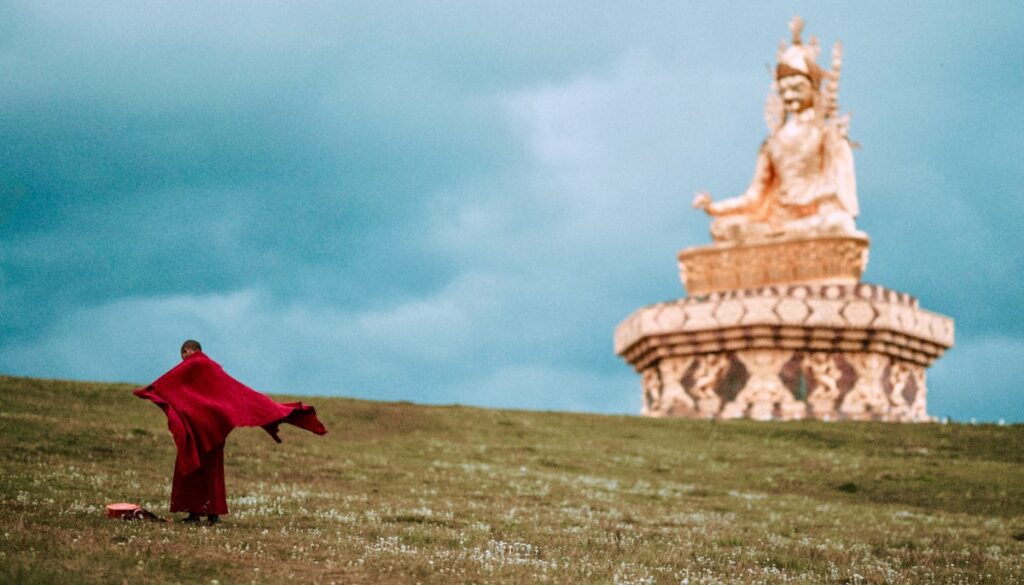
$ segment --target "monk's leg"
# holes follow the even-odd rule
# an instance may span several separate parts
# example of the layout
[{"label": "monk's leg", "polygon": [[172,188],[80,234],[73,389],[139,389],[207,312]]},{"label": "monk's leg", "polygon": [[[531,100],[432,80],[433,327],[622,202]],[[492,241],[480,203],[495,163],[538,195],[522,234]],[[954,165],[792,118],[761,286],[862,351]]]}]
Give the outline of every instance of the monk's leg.
[{"label": "monk's leg", "polygon": [[187,512],[191,514],[219,515],[228,513],[224,478],[223,445],[201,455],[201,466],[187,476],[175,470],[172,486],[171,503],[171,512]]}]

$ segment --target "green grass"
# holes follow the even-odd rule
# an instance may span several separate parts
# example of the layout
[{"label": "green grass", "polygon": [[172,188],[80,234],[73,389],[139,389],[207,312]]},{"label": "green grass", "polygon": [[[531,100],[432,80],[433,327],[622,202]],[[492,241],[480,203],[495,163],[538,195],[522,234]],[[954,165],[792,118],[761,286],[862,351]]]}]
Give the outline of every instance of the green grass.
[{"label": "green grass", "polygon": [[331,433],[321,438],[287,426],[279,446],[258,429],[237,429],[229,439],[226,454],[230,513],[218,527],[112,521],[103,516],[104,503],[132,500],[166,516],[174,448],[160,409],[131,395],[132,386],[0,377],[0,583],[624,583],[1015,583],[1024,579],[1024,426],[712,422],[426,406],[310,397]]}]

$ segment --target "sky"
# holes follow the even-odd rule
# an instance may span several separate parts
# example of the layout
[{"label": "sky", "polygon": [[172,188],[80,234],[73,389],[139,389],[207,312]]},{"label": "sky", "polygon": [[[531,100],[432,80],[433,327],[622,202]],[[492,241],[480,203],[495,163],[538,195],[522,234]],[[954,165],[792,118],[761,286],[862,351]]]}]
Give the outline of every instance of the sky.
[{"label": "sky", "polygon": [[1024,164],[1024,3],[1016,2],[298,2],[0,2],[0,373],[38,377],[147,383],[177,363],[181,340],[194,337],[233,376],[265,392],[608,413],[639,413],[639,376],[611,351],[614,327],[638,307],[683,296],[674,258],[680,248],[709,243],[708,219],[689,207],[695,190],[731,197],[746,188],[764,135],[763,108],[776,48],[796,13],[827,50],[838,39],[845,45],[840,109],[851,112],[861,214],[858,224],[873,240],[864,280],[916,295],[922,307],[956,319],[956,345],[929,370],[929,412],[959,420],[1024,422]]}]

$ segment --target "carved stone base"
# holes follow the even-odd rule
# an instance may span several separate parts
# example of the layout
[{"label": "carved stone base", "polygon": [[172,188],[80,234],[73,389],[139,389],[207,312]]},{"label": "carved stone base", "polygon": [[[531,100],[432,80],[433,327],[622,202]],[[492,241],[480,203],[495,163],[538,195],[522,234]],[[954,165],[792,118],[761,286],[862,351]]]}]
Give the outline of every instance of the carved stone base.
[{"label": "carved stone base", "polygon": [[949,318],[920,309],[914,297],[871,284],[837,285],[806,284],[715,293],[703,298],[688,298],[641,308],[616,329],[616,352],[630,362],[643,378],[643,415],[714,418],[857,420],[926,421],[926,368],[953,344],[953,323]]},{"label": "carved stone base", "polygon": [[680,252],[678,256],[681,280],[689,295],[696,296],[717,292],[781,284],[818,283],[856,284],[867,266],[869,240],[866,235],[827,235],[823,236],[782,238],[754,243],[736,244],[720,243],[708,246],[689,248]]},{"label": "carved stone base", "polygon": [[823,420],[871,420],[901,422],[920,422],[933,420],[926,412],[926,380],[925,367],[873,353],[836,353],[765,349],[709,354],[698,356],[664,358],[642,372],[644,392],[643,414],[647,416],[731,419],[748,418],[759,420],[798,420],[808,418]]}]

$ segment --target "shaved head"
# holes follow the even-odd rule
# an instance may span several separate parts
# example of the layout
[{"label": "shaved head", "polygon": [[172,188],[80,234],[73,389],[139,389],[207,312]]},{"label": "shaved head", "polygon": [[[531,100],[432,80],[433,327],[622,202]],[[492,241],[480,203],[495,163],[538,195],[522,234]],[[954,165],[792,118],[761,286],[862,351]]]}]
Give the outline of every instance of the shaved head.
[{"label": "shaved head", "polygon": [[194,353],[202,351],[202,347],[198,341],[189,339],[182,344],[181,349],[181,356],[183,360],[188,356]]}]

